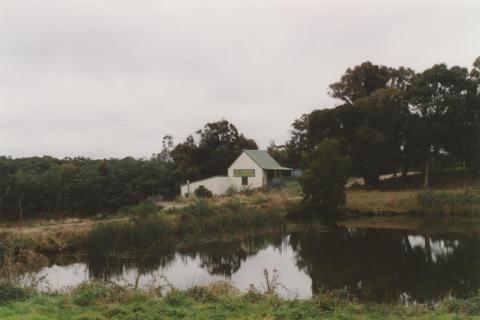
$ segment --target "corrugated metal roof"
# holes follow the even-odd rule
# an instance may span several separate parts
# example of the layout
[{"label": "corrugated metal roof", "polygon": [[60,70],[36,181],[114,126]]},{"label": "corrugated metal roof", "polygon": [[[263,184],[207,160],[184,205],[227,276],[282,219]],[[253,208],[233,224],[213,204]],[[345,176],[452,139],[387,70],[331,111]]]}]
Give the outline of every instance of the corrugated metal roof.
[{"label": "corrugated metal roof", "polygon": [[292,170],[292,169],[284,167],[279,164],[269,155],[267,151],[263,150],[244,150],[245,153],[263,169],[268,170]]}]

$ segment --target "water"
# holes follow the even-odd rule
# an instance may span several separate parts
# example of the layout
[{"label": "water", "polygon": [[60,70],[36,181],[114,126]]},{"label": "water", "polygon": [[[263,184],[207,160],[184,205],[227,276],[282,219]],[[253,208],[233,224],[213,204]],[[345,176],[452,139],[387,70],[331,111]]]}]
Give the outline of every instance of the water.
[{"label": "water", "polygon": [[278,293],[287,298],[307,298],[323,289],[344,289],[365,299],[377,301],[396,301],[400,299],[421,302],[438,300],[449,294],[460,297],[475,294],[480,288],[480,236],[476,234],[447,234],[431,237],[416,232],[399,230],[359,229],[340,227],[334,227],[327,230],[316,228],[293,232],[286,235],[267,235],[241,241],[223,242],[213,242],[189,248],[146,255],[140,255],[130,252],[128,257],[113,259],[98,256],[94,253],[76,257],[64,257],[53,259],[50,266],[31,271],[25,281],[34,281],[40,290],[63,290],[91,279],[101,279],[124,285],[146,288],[171,285],[177,288],[185,289],[197,284],[204,284],[221,280],[228,280],[241,290],[247,290],[251,284],[260,289],[265,282],[263,271],[265,267],[271,274],[275,268],[279,276]]}]

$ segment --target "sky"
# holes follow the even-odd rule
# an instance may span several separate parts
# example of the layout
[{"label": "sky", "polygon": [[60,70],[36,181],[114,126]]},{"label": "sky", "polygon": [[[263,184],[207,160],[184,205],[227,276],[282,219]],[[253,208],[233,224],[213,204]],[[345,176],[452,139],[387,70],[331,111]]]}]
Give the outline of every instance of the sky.
[{"label": "sky", "polygon": [[260,147],[265,148],[273,141],[280,145],[288,139],[292,121],[313,109],[330,108],[341,102],[328,96],[328,85],[338,80],[346,69],[366,61],[395,67],[403,65],[421,71],[437,63],[469,67],[480,53],[480,1],[413,1],[221,0],[0,0],[0,155],[19,157],[49,155],[59,157],[87,156],[94,158],[126,157],[147,157],[160,151],[162,136],[172,134],[177,144],[209,122],[227,119],[248,137],[256,140]]}]

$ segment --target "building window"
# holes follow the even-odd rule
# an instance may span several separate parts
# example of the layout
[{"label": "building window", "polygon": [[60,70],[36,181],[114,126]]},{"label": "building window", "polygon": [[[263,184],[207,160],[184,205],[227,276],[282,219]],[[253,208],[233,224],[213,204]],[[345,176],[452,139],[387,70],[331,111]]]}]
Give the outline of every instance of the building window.
[{"label": "building window", "polygon": [[248,184],[248,177],[242,177],[242,186],[247,186]]}]

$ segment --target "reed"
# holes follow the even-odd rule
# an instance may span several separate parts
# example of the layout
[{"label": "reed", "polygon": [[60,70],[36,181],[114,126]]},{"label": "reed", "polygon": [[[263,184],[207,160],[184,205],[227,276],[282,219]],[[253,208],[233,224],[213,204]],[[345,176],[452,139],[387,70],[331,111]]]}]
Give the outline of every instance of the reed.
[{"label": "reed", "polygon": [[159,217],[148,217],[144,219],[133,219],[130,221],[125,221],[106,223],[96,225],[89,233],[87,237],[87,251],[91,254],[107,256],[115,255],[120,252],[128,249],[132,249],[138,251],[144,251],[162,249],[160,250],[173,248],[173,238],[175,230],[172,224],[165,220]]},{"label": "reed", "polygon": [[281,213],[276,210],[260,209],[254,209],[249,207],[238,199],[234,199],[224,203],[221,207],[210,203],[198,202],[192,207],[181,214],[179,229],[180,235],[200,235],[237,234],[252,233],[261,229],[272,229],[276,230],[284,228],[285,223],[284,218]]}]

